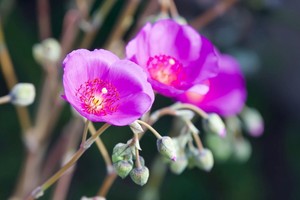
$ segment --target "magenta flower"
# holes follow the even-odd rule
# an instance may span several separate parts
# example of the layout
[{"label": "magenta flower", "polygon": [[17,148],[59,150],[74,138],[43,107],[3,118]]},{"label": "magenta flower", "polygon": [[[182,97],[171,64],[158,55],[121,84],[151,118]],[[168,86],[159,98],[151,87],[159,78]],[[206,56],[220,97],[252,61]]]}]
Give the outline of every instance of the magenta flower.
[{"label": "magenta flower", "polygon": [[194,29],[187,25],[181,25],[171,20],[161,20],[152,25],[149,23],[146,24],[133,40],[130,41],[126,48],[127,58],[135,62],[145,69],[148,74],[148,79],[154,89],[159,93],[166,96],[172,97],[182,93],[194,85],[216,75],[218,71],[217,60],[213,45],[205,38],[197,33]]},{"label": "magenta flower", "polygon": [[63,83],[65,94],[64,98],[83,116],[92,121],[101,122],[106,122],[114,125],[121,126],[130,124],[140,117],[149,110],[154,100],[154,95],[151,86],[147,81],[147,75],[141,68],[131,61],[125,60],[121,60],[111,52],[104,50],[97,50],[91,51],[80,49],[74,51],[67,55],[63,62],[64,70]]},{"label": "magenta flower", "polygon": [[[239,113],[242,109],[244,105],[246,98],[246,94],[245,81],[241,71],[240,70],[240,66],[236,59],[231,56],[227,55],[219,55],[218,64],[219,62],[219,74],[215,77],[207,80],[205,85],[197,85],[192,88],[185,93],[177,97],[179,101],[193,104],[199,107],[207,112],[214,112],[220,115],[224,116],[228,116],[233,115]],[[208,88],[209,86],[209,90],[205,90]]]}]

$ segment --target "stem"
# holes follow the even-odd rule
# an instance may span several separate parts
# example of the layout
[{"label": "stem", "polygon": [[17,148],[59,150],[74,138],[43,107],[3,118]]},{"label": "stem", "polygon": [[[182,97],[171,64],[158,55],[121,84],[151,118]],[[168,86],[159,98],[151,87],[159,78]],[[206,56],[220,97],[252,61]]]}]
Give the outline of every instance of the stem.
[{"label": "stem", "polygon": [[11,100],[11,96],[9,95],[5,95],[7,96],[0,97],[0,104],[4,104],[10,102]]},{"label": "stem", "polygon": [[[6,45],[3,31],[1,22],[1,18],[0,20],[0,64],[1,68],[5,81],[8,86],[9,89],[12,89],[14,85],[18,82],[16,77],[11,59],[8,51]],[[28,129],[31,127],[31,122],[30,118],[29,113],[26,107],[16,107],[18,118],[19,119],[22,130],[23,133],[26,134]]]},{"label": "stem", "polygon": [[203,149],[203,145],[199,136],[199,132],[194,126],[192,122],[188,120],[185,121],[189,129],[192,133],[193,138],[199,151],[202,151]]},{"label": "stem", "polygon": [[66,164],[56,173],[51,177],[44,183],[39,187],[36,188],[33,192],[28,198],[29,199],[31,199],[38,198],[40,194],[44,194],[42,193],[46,190],[60,178],[69,168],[73,166],[87,149],[95,142],[96,138],[100,136],[110,125],[108,124],[104,124],[96,133],[96,134],[92,136],[82,144],[81,144],[80,148]]},{"label": "stem", "polygon": [[140,161],[139,152],[139,148],[137,147],[141,146],[139,144],[139,138],[138,134],[134,133],[134,141],[135,147],[136,159],[135,164],[138,169],[142,168],[142,166]]},{"label": "stem", "polygon": [[47,189],[59,179],[69,168],[73,166],[73,165],[82,155],[86,150],[87,149],[82,146],[73,156],[70,161],[65,164],[59,171],[50,178],[41,186],[41,190],[44,191]]},{"label": "stem", "polygon": [[127,4],[123,9],[117,20],[117,22],[114,27],[109,38],[105,41],[107,41],[105,45],[104,45],[106,49],[113,50],[118,50],[119,46],[118,48],[114,48],[117,46],[115,46],[118,42],[122,41],[122,37],[132,23],[133,21],[133,15],[136,10],[137,9],[140,2],[139,0],[129,0]]},{"label": "stem", "polygon": [[[100,139],[102,138],[97,137],[96,140],[96,144],[103,158],[106,165],[108,174],[111,174],[113,171],[112,162],[110,158],[110,156],[102,140]],[[91,122],[88,127],[91,134],[91,135],[95,135],[96,134],[96,130],[93,124]]]},{"label": "stem", "polygon": [[178,17],[179,15],[177,8],[174,2],[174,0],[169,0],[170,2],[170,7],[169,5],[171,16],[174,18]]},{"label": "stem", "polygon": [[106,176],[104,181],[100,189],[99,188],[98,196],[102,197],[106,197],[107,194],[112,185],[117,177],[117,174],[115,173],[111,173]]},{"label": "stem", "polygon": [[183,104],[176,104],[174,108],[177,109],[188,109],[193,111],[203,118],[204,118],[204,119],[208,117],[207,113],[201,109],[196,106],[189,104],[181,103]]},{"label": "stem", "polygon": [[238,0],[224,0],[222,1],[221,1],[212,8],[208,10],[203,14],[191,21],[190,24],[192,26],[196,29],[200,29],[205,26],[207,25],[218,17],[224,14],[229,8],[235,4]]},{"label": "stem", "polygon": [[83,133],[81,144],[82,144],[86,141],[87,137],[88,129],[90,121],[88,120],[86,120]]},{"label": "stem", "polygon": [[148,128],[157,138],[158,139],[162,138],[162,136],[151,126],[145,122],[140,120],[136,120],[138,123]]},{"label": "stem", "polygon": [[40,40],[43,40],[50,37],[51,35],[50,17],[49,15],[50,11],[49,7],[50,8],[48,0],[37,0],[37,8],[38,18],[37,16],[38,22],[39,32]]},{"label": "stem", "polygon": [[80,48],[88,48],[91,44],[96,36],[97,33],[99,29],[102,25],[104,20],[109,12],[112,8],[116,1],[117,0],[105,0],[105,1],[102,5],[102,6],[97,9],[96,13],[91,21],[93,29],[85,34],[83,40],[81,41]]}]

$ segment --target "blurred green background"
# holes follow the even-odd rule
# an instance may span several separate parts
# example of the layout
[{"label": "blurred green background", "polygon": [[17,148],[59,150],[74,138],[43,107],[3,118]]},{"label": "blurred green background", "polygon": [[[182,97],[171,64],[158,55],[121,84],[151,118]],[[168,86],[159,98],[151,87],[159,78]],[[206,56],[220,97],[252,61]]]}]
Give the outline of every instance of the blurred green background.
[{"label": "blurred green background", "polygon": [[[239,2],[223,15],[219,17],[199,31],[210,39],[222,51],[236,56],[241,62],[247,81],[248,96],[247,105],[257,108],[263,115],[265,122],[265,131],[263,136],[259,138],[253,138],[246,136],[251,142],[253,149],[252,155],[249,161],[243,164],[231,161],[224,163],[216,163],[212,171],[207,173],[197,169],[186,170],[180,176],[172,174],[168,171],[160,189],[161,199],[174,199],[241,200],[284,199],[295,200],[300,199],[300,105],[300,63],[299,59],[300,51],[300,0],[245,0]],[[36,87],[38,96],[42,79],[42,69],[34,60],[32,54],[32,46],[39,42],[37,24],[36,2],[29,0],[0,0],[0,14],[8,47],[18,79],[22,82],[32,82]],[[12,105],[7,104],[0,107],[0,199],[7,199],[12,194],[25,153],[22,142],[20,128],[15,111]],[[94,145],[79,161],[68,195],[68,199],[80,199],[82,195],[91,196],[96,193],[106,173],[105,165]],[[65,0],[49,0],[51,8],[51,26],[54,38],[60,39],[62,29],[63,17],[67,10],[73,6],[74,2]],[[136,185],[128,177],[124,180],[117,178],[106,199],[137,199],[141,187]],[[176,0],[176,4],[180,14],[188,20],[193,19],[219,1],[197,0]],[[112,27],[116,22],[116,16],[128,1],[118,0],[96,37],[91,48],[101,48],[109,34]],[[127,141],[131,136],[129,128],[114,128],[103,135],[103,139],[110,153],[115,143]],[[141,153],[150,168],[156,152],[155,139],[151,134],[146,134],[141,143],[143,151]],[[71,118],[70,110],[67,105],[54,132],[53,143],[61,131],[62,127]],[[162,132],[169,130],[171,119],[166,117],[156,124],[155,128]],[[4,81],[3,74],[0,72],[0,96],[6,95],[9,91]],[[170,104],[170,100],[159,96],[156,102],[157,107]],[[141,1],[135,19],[139,17],[147,5],[148,1]],[[51,187],[41,199],[51,199]],[[36,103],[29,107],[33,116],[36,109]],[[130,38],[129,32],[123,39],[127,42]],[[102,1],[96,0],[95,7],[99,5]]]}]

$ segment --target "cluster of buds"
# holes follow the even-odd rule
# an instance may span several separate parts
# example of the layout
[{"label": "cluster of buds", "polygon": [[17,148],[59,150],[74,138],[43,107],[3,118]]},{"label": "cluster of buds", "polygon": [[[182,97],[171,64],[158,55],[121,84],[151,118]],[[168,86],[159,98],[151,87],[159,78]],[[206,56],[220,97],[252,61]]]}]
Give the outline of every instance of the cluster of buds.
[{"label": "cluster of buds", "polygon": [[[112,155],[112,159],[114,168],[117,174],[123,179],[130,175],[131,179],[137,184],[142,186],[143,185],[147,183],[149,176],[149,171],[145,164],[143,157],[139,156],[136,155],[135,150],[135,146],[130,144],[130,140],[128,143],[129,144],[119,143],[114,147]],[[134,163],[139,163],[138,166],[133,166],[136,164]],[[139,161],[136,160],[139,159]]]}]

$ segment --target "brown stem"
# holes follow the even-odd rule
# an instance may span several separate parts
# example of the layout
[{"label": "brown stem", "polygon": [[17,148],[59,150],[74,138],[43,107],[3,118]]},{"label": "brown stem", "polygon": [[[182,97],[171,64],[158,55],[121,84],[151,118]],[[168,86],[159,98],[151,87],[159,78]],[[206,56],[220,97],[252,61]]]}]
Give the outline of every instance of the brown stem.
[{"label": "brown stem", "polygon": [[133,19],[133,15],[137,8],[140,2],[139,0],[129,0],[125,7],[123,9],[121,13],[118,18],[117,22],[114,27],[110,36],[106,41],[105,48],[111,50],[117,50],[119,46],[115,44],[122,43],[122,36],[124,35],[125,31],[127,31],[129,26],[132,24]]},{"label": "brown stem", "polygon": [[207,25],[217,18],[218,17],[222,15],[239,0],[222,0],[212,8],[208,10],[204,13],[194,19],[190,22],[190,25],[194,27],[195,29],[199,29],[198,30]]},{"label": "brown stem", "polygon": [[[2,30],[1,18],[0,20],[0,64],[1,68],[5,81],[8,86],[9,89],[12,89],[13,87],[18,81],[14,71],[14,69],[9,53],[6,46],[3,29]],[[29,113],[26,107],[18,107],[17,105],[16,109],[19,121],[22,129],[22,133],[25,134],[29,131],[28,130],[31,126],[31,122]]]},{"label": "brown stem", "polygon": [[51,30],[50,13],[50,8],[48,0],[37,0],[37,8],[38,18],[37,16],[38,21],[39,33],[40,39],[41,41],[47,38],[51,37]]},{"label": "brown stem", "polygon": [[98,192],[98,196],[102,197],[106,197],[107,194],[112,185],[116,179],[117,178],[117,174],[113,172],[114,173],[107,174],[105,178],[103,183]]}]

